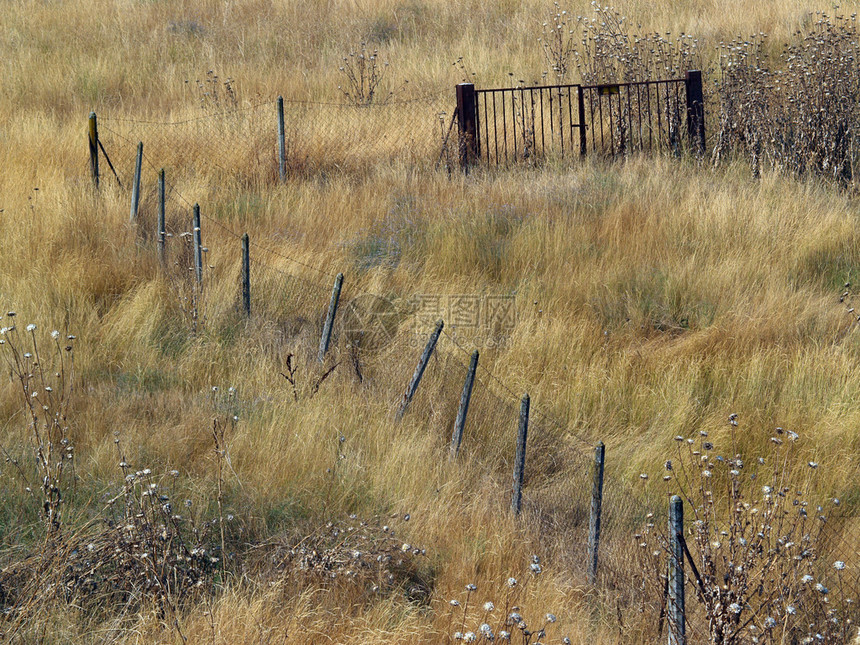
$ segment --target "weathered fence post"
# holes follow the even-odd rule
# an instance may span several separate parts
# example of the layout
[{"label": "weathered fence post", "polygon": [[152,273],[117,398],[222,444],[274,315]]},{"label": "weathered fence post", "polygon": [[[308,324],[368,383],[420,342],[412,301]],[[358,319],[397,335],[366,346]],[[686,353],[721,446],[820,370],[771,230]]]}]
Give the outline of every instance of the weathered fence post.
[{"label": "weathered fence post", "polygon": [[452,458],[457,458],[462,440],[464,428],[469,406],[476,372],[479,357],[479,353],[476,349],[472,354],[461,397],[458,412],[456,418],[451,444],[451,452]]},{"label": "weathered fence post", "polygon": [[89,116],[89,133],[88,138],[90,162],[91,175],[94,187],[98,190],[99,184],[99,172],[98,149],[98,141],[97,118],[96,114],[93,110]]},{"label": "weathered fence post", "polygon": [[278,144],[279,174],[281,182],[284,182],[286,178],[286,158],[285,135],[284,108],[283,96],[278,96],[277,101]]},{"label": "weathered fence post", "polygon": [[513,481],[512,509],[515,515],[520,515],[522,507],[522,490],[525,468],[526,449],[530,404],[530,399],[527,393],[523,397],[521,403],[514,470]]},{"label": "weathered fence post", "polygon": [[200,214],[200,209],[199,204],[195,203],[193,207],[193,237],[194,251],[195,273],[198,286],[202,285],[203,276],[202,253],[201,223]]},{"label": "weathered fence post", "polygon": [[163,167],[159,172],[158,183],[158,210],[157,233],[157,240],[158,258],[161,265],[165,264],[165,253],[166,227],[165,223],[166,203],[165,171]]},{"label": "weathered fence post", "polygon": [[140,193],[140,186],[142,169],[143,149],[143,142],[139,142],[137,152],[134,178],[132,190],[130,217],[130,221],[133,222],[136,220],[138,214]]},{"label": "weathered fence post", "polygon": [[578,116],[580,127],[579,126],[580,154],[583,156],[587,154],[586,124],[585,115],[584,91],[581,85],[577,85],[578,105]]},{"label": "weathered fence post", "polygon": [[460,83],[456,87],[460,160],[461,167],[466,170],[477,161],[479,150],[479,145],[477,129],[477,97],[474,85],[470,83]]},{"label": "weathered fence post", "polygon": [[242,286],[243,308],[246,316],[250,317],[251,311],[250,280],[250,261],[249,238],[248,234],[244,233],[242,237]]},{"label": "weathered fence post", "polygon": [[320,341],[318,357],[319,362],[322,363],[327,352],[329,345],[335,318],[337,310],[344,277],[340,272],[336,277],[333,288],[329,305],[328,311]]},{"label": "weathered fence post", "polygon": [[706,148],[705,135],[705,123],[702,72],[698,70],[686,71],[685,81],[687,110],[687,128],[691,145],[697,154],[704,154]]},{"label": "weathered fence post", "polygon": [[439,319],[423,351],[412,377],[402,398],[401,403],[394,418],[399,421],[404,416],[405,412],[415,393],[443,328],[444,324],[442,319]]},{"label": "weathered fence post", "polygon": [[683,535],[683,501],[678,495],[674,495],[670,501],[668,535],[670,544],[668,590],[668,645],[686,645],[685,620],[685,583],[683,546],[681,539]]},{"label": "weathered fence post", "polygon": [[595,450],[591,507],[589,527],[587,580],[589,584],[594,585],[597,578],[598,556],[601,525],[605,454],[605,445],[600,441]]}]

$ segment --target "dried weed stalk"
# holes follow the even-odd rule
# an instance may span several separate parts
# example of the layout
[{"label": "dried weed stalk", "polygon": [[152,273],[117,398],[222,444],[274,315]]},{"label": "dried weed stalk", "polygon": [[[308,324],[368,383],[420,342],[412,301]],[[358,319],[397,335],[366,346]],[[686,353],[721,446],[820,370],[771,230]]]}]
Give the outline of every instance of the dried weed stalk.
[{"label": "dried weed stalk", "polygon": [[[62,339],[58,330],[52,331],[46,349],[39,340],[35,323],[27,325],[24,333],[19,332],[14,311],[6,314],[7,326],[0,328],[0,349],[12,377],[17,383],[28,422],[30,442],[34,453],[38,484],[37,488],[41,493],[41,504],[48,537],[54,536],[60,531],[66,495],[74,475],[73,469],[74,451],[69,435],[68,414],[73,393],[74,367],[73,334]],[[18,470],[26,483],[28,492],[35,494],[24,470]]]},{"label": "dried weed stalk", "polygon": [[[854,635],[857,607],[847,584],[853,564],[840,559],[837,548],[839,499],[834,499],[820,506],[810,502],[819,465],[811,460],[799,468],[794,444],[799,438],[795,432],[778,427],[769,441],[770,451],[759,457],[747,460],[736,450],[737,415],[731,415],[730,452],[723,456],[703,431],[696,438],[677,437],[677,458],[666,461],[664,478],[667,488],[681,496],[692,517],[687,529],[688,561],[698,607],[703,611],[709,644],[736,645],[751,643],[845,643]],[[668,536],[660,524],[650,519],[642,535],[637,535],[646,578],[665,592],[666,556],[671,553]]]}]

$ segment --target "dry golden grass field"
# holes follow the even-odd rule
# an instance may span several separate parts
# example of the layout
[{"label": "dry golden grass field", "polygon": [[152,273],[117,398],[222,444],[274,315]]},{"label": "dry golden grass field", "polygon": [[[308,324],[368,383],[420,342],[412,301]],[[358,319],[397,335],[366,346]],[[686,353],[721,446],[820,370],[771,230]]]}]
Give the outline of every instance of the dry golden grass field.
[{"label": "dry golden grass field", "polygon": [[[857,159],[860,86],[853,2],[625,1],[600,11],[584,1],[298,0],[13,0],[0,12],[0,335],[0,635],[10,643],[449,643],[474,639],[531,643],[665,643],[665,525],[669,493],[680,492],[687,503],[687,540],[704,582],[687,581],[689,643],[850,643],[857,636],[860,568],[860,318],[851,306],[860,272],[860,207],[852,165],[833,167],[829,100],[846,106],[832,132]],[[709,150],[705,156],[659,154],[561,160],[463,172],[442,162],[456,84],[467,78],[480,87],[554,81],[552,33],[559,24],[574,40],[565,82],[621,80],[632,71],[612,34],[653,34],[633,49],[652,55],[654,73],[694,62],[704,70]],[[516,325],[476,332],[449,319],[413,404],[399,422],[393,414],[436,316],[410,317],[410,302],[449,303],[464,295],[474,301],[514,303]],[[726,107],[728,43],[756,56],[754,65],[796,65],[781,83],[819,101],[814,108],[766,102],[737,75],[735,112]],[[597,583],[587,583],[585,558],[594,446],[606,443],[605,513]],[[391,339],[356,349],[347,316],[372,302],[391,303]],[[511,514],[510,493],[520,396],[532,400],[523,513]],[[481,349],[479,378],[459,457],[450,459],[448,444],[470,353]],[[384,75],[369,106],[359,107],[348,77],[363,42]],[[315,356],[335,274],[346,276],[335,338],[323,364]],[[155,240],[157,170],[163,166],[169,183],[167,261],[160,265]],[[86,128],[91,110],[122,187],[101,155],[99,191],[91,182]],[[202,291],[190,273],[191,204],[200,204],[205,262]],[[287,181],[278,181],[274,99],[287,101]],[[241,313],[239,235],[251,239],[252,316]],[[144,141],[143,194],[138,222],[128,222],[136,141]],[[590,54],[580,48],[581,14],[601,44]],[[733,143],[716,159],[721,108]],[[782,46],[805,42],[821,48],[789,59]],[[748,125],[771,113],[772,130]]]}]

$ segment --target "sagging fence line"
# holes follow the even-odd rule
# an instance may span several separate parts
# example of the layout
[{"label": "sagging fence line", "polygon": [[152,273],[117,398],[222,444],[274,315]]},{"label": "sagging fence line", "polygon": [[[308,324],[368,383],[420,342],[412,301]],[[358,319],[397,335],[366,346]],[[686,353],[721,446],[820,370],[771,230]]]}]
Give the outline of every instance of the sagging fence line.
[{"label": "sagging fence line", "polygon": [[[282,96],[250,106],[172,122],[106,118],[112,127],[99,126],[95,112],[90,114],[88,140],[90,171],[95,188],[100,185],[99,150],[104,156],[118,182],[120,178],[99,136],[106,133],[153,148],[166,165],[193,173],[208,167],[231,174],[229,159],[246,169],[248,181],[286,181],[289,177],[385,159],[401,159],[414,163],[468,169],[477,164],[497,166],[555,158],[573,158],[589,154],[616,156],[638,152],[705,153],[705,112],[701,71],[691,70],[681,79],[590,85],[581,84],[480,88],[468,83],[456,85],[454,95],[441,91],[412,99],[360,106],[351,104],[285,100]],[[136,216],[138,199],[132,197],[131,218]],[[458,137],[453,141],[449,131],[456,120]],[[134,159],[136,177],[142,149]],[[196,150],[203,141],[207,150]]]},{"label": "sagging fence line", "polygon": [[[197,202],[191,206],[191,231],[188,236],[193,264],[193,281],[201,293],[206,280],[202,234],[203,223],[209,222],[217,225],[233,236],[238,236],[216,220],[210,218]],[[523,488],[527,480],[525,465],[525,441],[528,430],[528,414],[529,404],[521,402],[517,439],[513,446],[516,455],[511,466],[516,488],[512,493],[511,508],[517,515],[523,510]],[[444,322],[440,320],[431,334],[395,413],[395,418],[402,418],[416,394],[437,344],[443,336]],[[478,353],[474,351],[463,383],[464,387],[454,424],[457,429],[456,448],[452,447],[454,454],[458,453],[467,433],[466,420],[473,389],[476,382],[482,382],[477,378]],[[259,266],[260,262],[250,258],[250,247],[255,246],[246,233],[241,236],[242,244],[240,273],[242,310],[246,316],[250,316],[252,296],[255,291],[252,266]],[[340,296],[344,283],[343,274],[337,274],[331,296],[327,316],[319,339],[320,348],[319,359],[324,357],[331,339]],[[158,193],[166,195],[163,199],[159,197],[157,232],[165,231],[167,226],[160,221],[162,208],[167,211],[166,205],[169,186],[162,168],[158,170]],[[165,232],[163,248],[160,233],[156,239],[159,254],[169,255],[165,250],[171,247],[170,236]],[[263,251],[294,261],[293,259],[260,246]],[[465,352],[463,348],[451,339],[451,346],[458,352]],[[202,313],[195,304],[194,318],[202,319]],[[144,156],[144,160],[155,170],[156,165]],[[189,203],[181,194],[175,193],[175,197]],[[488,372],[491,377],[501,383],[492,373]],[[522,405],[526,406],[525,418]],[[523,401],[529,401],[527,394]],[[296,261],[299,265],[308,266]]]},{"label": "sagging fence line", "polygon": [[[602,515],[604,507],[603,468],[605,453],[601,455],[599,462],[599,486],[598,481],[598,461],[596,453],[593,461],[582,452],[572,450],[564,456],[572,460],[559,467],[569,469],[573,468],[584,475],[574,494],[565,497],[564,493],[548,493],[557,495],[548,506],[552,515],[567,506],[581,509],[582,516],[588,520],[587,525],[583,522],[578,531],[572,531],[566,542],[571,548],[571,558],[588,582],[596,587],[613,588],[631,574],[625,568],[630,563],[616,564],[611,552],[608,560],[598,558],[598,549],[601,543],[601,528],[604,523]],[[563,429],[568,436],[590,450],[593,446],[562,424],[543,415],[537,410],[531,408],[529,400],[523,425],[523,407],[526,397],[520,403],[520,415],[516,414],[512,400],[518,399],[499,381],[500,388],[508,393],[506,397],[499,397],[494,404],[480,408],[478,416],[472,415],[480,421],[481,413],[486,414],[488,408],[494,408],[491,424],[511,430],[514,426],[514,419],[519,419],[515,455],[512,462],[504,458],[499,459],[507,477],[514,475],[514,488],[511,495],[511,512],[529,517],[535,514],[543,514],[542,502],[547,498],[540,497],[553,486],[552,478],[540,473],[540,461],[548,460],[546,446],[540,442],[545,439],[546,433],[537,428],[537,432],[533,432],[528,425],[537,419],[544,418],[547,424]],[[329,272],[307,264],[259,244],[253,244],[245,233],[242,237],[242,303],[246,316],[250,316],[252,294],[261,290],[266,296],[266,286],[259,287],[260,269],[279,274],[276,279],[286,278],[291,279],[295,278],[282,270],[265,264],[256,258],[250,258],[250,249],[252,245],[263,253],[269,253],[273,257],[280,257],[298,266],[302,266],[328,279],[335,276],[335,286],[339,287],[337,299],[333,289],[329,298],[329,283],[322,285],[316,282],[316,290],[297,306],[306,311],[310,302],[317,302],[311,307],[322,313],[324,302],[328,301],[328,311],[332,312],[332,302],[340,299],[340,291],[345,286],[342,274],[334,276]],[[475,375],[477,368],[477,353],[473,353],[475,366],[467,368],[450,356],[440,357],[440,346],[445,341],[454,351],[455,356],[468,355],[467,351],[460,345],[454,337],[447,334],[443,324],[439,331],[418,378],[413,378],[418,370],[412,374],[407,390],[412,392],[405,406],[398,413],[402,417],[410,403],[418,394],[420,383],[422,389],[432,387],[425,374],[435,366],[438,370],[434,375],[450,381],[459,388],[460,383],[464,384],[463,393],[470,372],[474,380],[471,387],[477,386],[479,397],[488,396],[487,392],[490,388]],[[193,263],[193,282],[199,285],[201,291],[205,281],[203,275],[207,265],[203,263],[202,255],[205,251],[202,242],[201,221],[216,225],[235,238],[240,237],[221,222],[203,212],[198,204],[193,204],[192,212],[191,232],[185,237],[191,244]],[[466,415],[472,395],[470,390],[463,416],[463,424],[457,444],[457,449],[453,450],[454,441],[452,437],[452,452],[457,454],[465,435],[467,443],[478,438],[471,435],[472,425],[466,426]],[[528,448],[535,458],[530,457],[529,464],[535,463],[540,480],[529,482],[529,470],[525,469],[526,440],[529,436],[538,443]],[[190,202],[176,190],[168,191],[168,186],[163,174],[159,171],[158,191],[182,201],[189,207]],[[677,597],[668,598],[670,574],[666,573],[667,589],[662,603],[669,609],[680,606]],[[319,347],[323,346],[329,319],[333,322],[328,331],[333,327],[337,309],[337,305],[324,324],[321,316],[317,318],[323,328]],[[159,221],[157,231],[164,231],[164,247],[171,248],[176,245],[169,241],[172,237],[167,235],[168,226]],[[679,619],[685,625],[686,619],[669,614],[670,634],[679,632],[674,626]],[[453,391],[435,392],[431,390],[425,396],[443,393],[452,400],[448,410],[453,412]],[[254,315],[263,317],[270,314],[263,308],[253,307]],[[612,505],[609,505],[609,526],[617,525],[618,519],[613,519]],[[697,637],[703,633],[688,623],[686,628]],[[449,374],[465,374],[466,380],[462,381],[456,377],[450,377]],[[498,381],[491,371],[482,366],[490,378]],[[394,385],[398,388],[405,382],[405,378]],[[587,482],[589,473],[592,477],[590,487]],[[533,493],[532,501],[524,491]],[[154,171],[156,166],[145,158]],[[670,557],[666,558],[666,566],[670,566]],[[506,442],[514,448],[513,440]],[[463,394],[459,397],[462,405]],[[460,415],[458,407],[457,420]],[[499,404],[503,398],[505,403]]]}]

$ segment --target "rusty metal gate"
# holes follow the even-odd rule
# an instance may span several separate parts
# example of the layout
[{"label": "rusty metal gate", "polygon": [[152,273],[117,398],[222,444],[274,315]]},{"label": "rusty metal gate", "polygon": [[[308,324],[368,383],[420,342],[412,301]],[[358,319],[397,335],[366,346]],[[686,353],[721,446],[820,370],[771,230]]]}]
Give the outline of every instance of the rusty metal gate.
[{"label": "rusty metal gate", "polygon": [[685,78],[629,83],[590,85],[563,85],[486,89],[477,89],[471,84],[457,85],[457,111],[460,139],[460,160],[464,167],[480,162],[490,165],[507,165],[589,154],[612,156],[641,152],[669,151],[678,154],[685,150],[703,153],[705,148],[704,111],[701,71],[689,71]]}]

